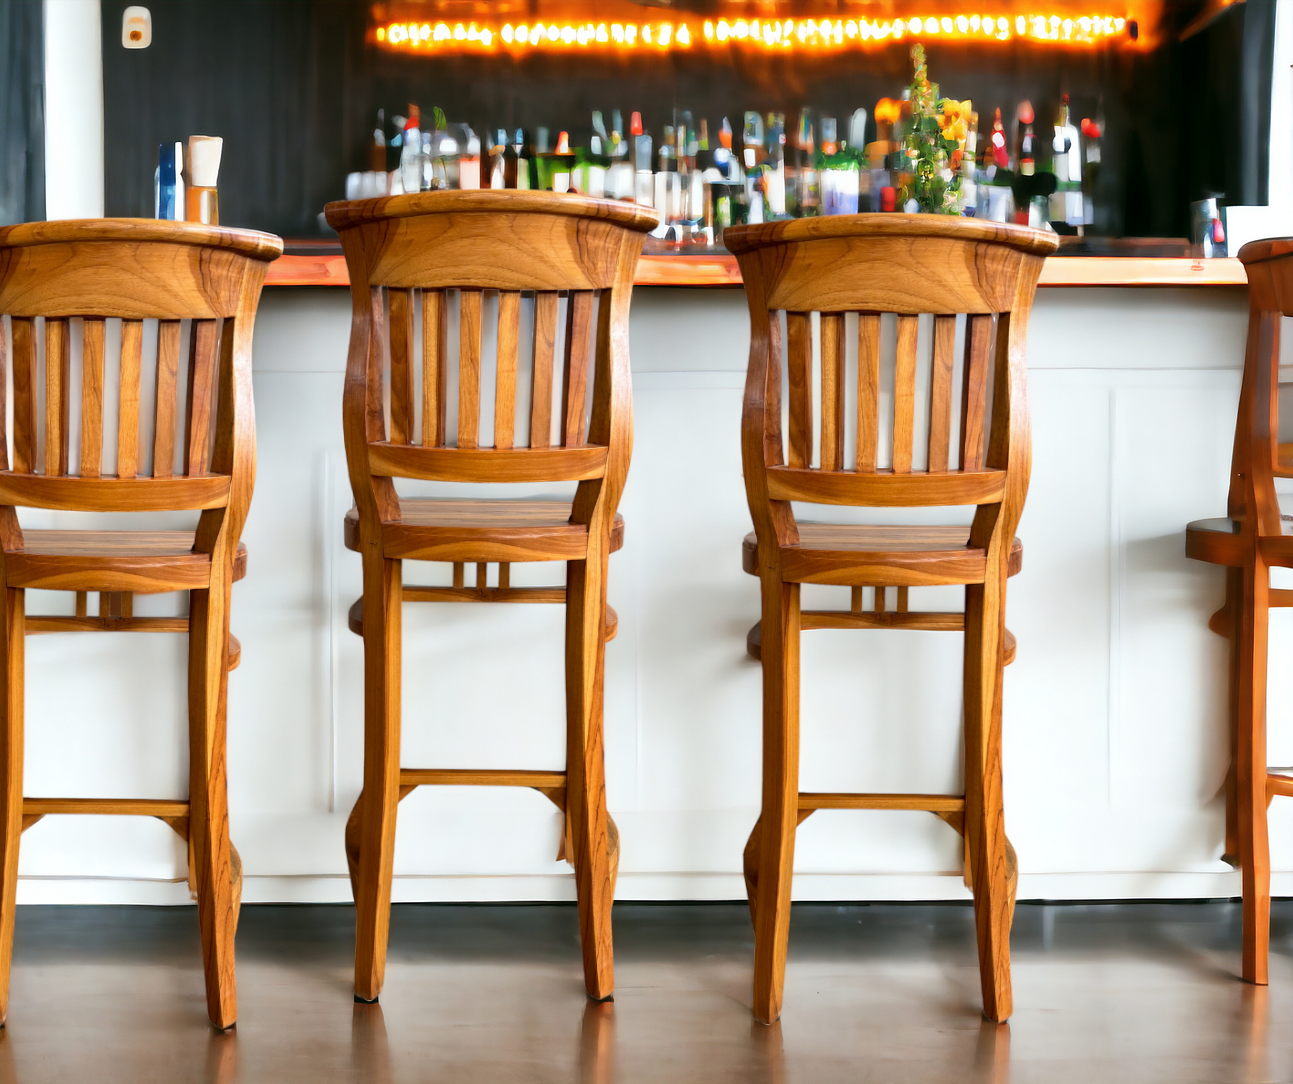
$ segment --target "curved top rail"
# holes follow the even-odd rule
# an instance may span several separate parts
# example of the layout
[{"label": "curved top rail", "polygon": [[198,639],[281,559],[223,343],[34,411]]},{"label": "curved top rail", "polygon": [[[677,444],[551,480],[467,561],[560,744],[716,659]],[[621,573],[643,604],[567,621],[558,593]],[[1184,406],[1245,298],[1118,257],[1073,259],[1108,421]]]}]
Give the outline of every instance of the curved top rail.
[{"label": "curved top rail", "polygon": [[333,202],[326,205],[325,212],[329,225],[338,230],[380,220],[438,214],[509,211],[542,213],[603,220],[646,234],[659,223],[658,215],[654,210],[631,203],[556,192],[481,189],[465,191],[451,190],[372,198],[366,200]]},{"label": "curved top rail", "polygon": [[1241,262],[1246,265],[1284,258],[1293,255],[1293,237],[1276,237],[1250,241],[1243,246],[1237,255]]},{"label": "curved top rail", "polygon": [[283,241],[278,236],[251,230],[154,219],[112,218],[33,222],[0,228],[0,248],[30,247],[51,244],[89,242],[163,242],[225,249],[269,263],[283,254]]},{"label": "curved top rail", "polygon": [[739,255],[772,245],[823,239],[862,237],[887,238],[938,238],[977,242],[992,242],[1007,245],[1026,253],[1046,256],[1058,249],[1059,241],[1056,234],[1023,226],[934,214],[872,214],[826,216],[729,227],[723,232],[724,244],[733,253]]}]

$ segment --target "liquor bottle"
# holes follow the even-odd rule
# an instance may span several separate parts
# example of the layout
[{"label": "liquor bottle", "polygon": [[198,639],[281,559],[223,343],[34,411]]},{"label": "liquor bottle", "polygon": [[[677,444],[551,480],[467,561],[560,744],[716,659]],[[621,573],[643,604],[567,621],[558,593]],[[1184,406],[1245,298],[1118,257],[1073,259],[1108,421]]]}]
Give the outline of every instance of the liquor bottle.
[{"label": "liquor bottle", "polygon": [[512,157],[515,163],[512,187],[521,190],[528,190],[533,187],[532,166],[532,159],[528,149],[523,129],[517,128],[515,132],[512,147]]},{"label": "liquor bottle", "polygon": [[725,181],[736,181],[739,176],[740,167],[739,162],[732,148],[733,136],[732,128],[728,118],[724,117],[720,126],[718,138],[719,146],[715,148],[713,154],[715,166],[723,176]]},{"label": "liquor bottle", "polygon": [[992,132],[990,138],[990,150],[993,165],[997,169],[1011,169],[1009,152],[1001,116],[1001,111],[999,107],[995,109]]},{"label": "liquor bottle", "polygon": [[1050,220],[1073,226],[1082,226],[1084,221],[1082,190],[1082,168],[1080,139],[1077,129],[1071,124],[1068,95],[1063,95],[1055,119],[1053,146],[1054,154],[1053,169],[1056,179],[1056,190],[1050,195]]},{"label": "liquor bottle", "polygon": [[[828,215],[858,213],[861,193],[861,177],[859,165],[859,152],[846,145],[842,146],[837,139],[837,123],[835,118],[825,117],[821,120],[821,142],[817,160],[820,181],[822,213]],[[868,175],[868,194],[870,188]]]},{"label": "liquor bottle", "polygon": [[1029,100],[1025,99],[1019,103],[1016,113],[1017,140],[1015,154],[1018,173],[1023,176],[1034,176],[1036,171],[1036,140],[1033,129],[1033,124],[1035,117],[1033,106]]},{"label": "liquor bottle", "polygon": [[658,169],[654,177],[654,205],[661,215],[661,228],[667,228],[680,219],[681,190],[676,149],[677,129],[672,125],[665,125],[658,154]]},{"label": "liquor bottle", "polygon": [[612,199],[630,200],[634,199],[634,171],[630,156],[629,141],[624,138],[621,113],[619,109],[612,111],[612,123],[610,135],[610,164],[606,170],[605,187],[605,195]]},{"label": "liquor bottle", "polygon": [[422,154],[423,150],[419,107],[415,104],[410,104],[402,135],[402,145],[400,165],[401,179],[404,193],[415,193],[422,189],[423,168]]},{"label": "liquor bottle", "polygon": [[376,172],[387,172],[387,143],[385,133],[385,114],[384,109],[378,109],[376,125],[373,134],[373,140],[370,146],[370,159],[369,170]]},{"label": "liquor bottle", "polygon": [[559,131],[555,152],[539,152],[535,157],[538,176],[538,185],[540,189],[564,193],[570,191],[573,171],[577,163],[577,156],[570,151],[568,131]]},{"label": "liquor bottle", "polygon": [[638,204],[649,207],[654,206],[654,192],[652,166],[652,138],[645,132],[640,112],[631,113],[629,146],[630,150],[630,162],[634,172],[634,199]]},{"label": "liquor bottle", "polygon": [[506,131],[498,128],[490,139],[488,150],[490,189],[505,189],[509,187],[507,174],[508,168],[507,153],[508,149]]},{"label": "liquor bottle", "polygon": [[767,132],[766,136],[767,156],[764,163],[767,169],[764,179],[764,190],[767,203],[767,213],[771,218],[784,217],[786,213],[785,132],[785,113],[769,112],[767,119]]},{"label": "liquor bottle", "polygon": [[[798,168],[793,187],[796,192],[796,209],[792,212],[804,217],[816,217],[821,211],[820,179],[817,167],[815,127],[811,113],[807,110],[801,110],[797,143]],[[834,144],[834,132],[832,132],[832,144]]]},{"label": "liquor bottle", "polygon": [[746,112],[744,118],[744,127],[742,140],[743,158],[743,164],[746,171],[752,171],[760,164],[766,155],[764,149],[764,133],[762,120],[758,112]]}]

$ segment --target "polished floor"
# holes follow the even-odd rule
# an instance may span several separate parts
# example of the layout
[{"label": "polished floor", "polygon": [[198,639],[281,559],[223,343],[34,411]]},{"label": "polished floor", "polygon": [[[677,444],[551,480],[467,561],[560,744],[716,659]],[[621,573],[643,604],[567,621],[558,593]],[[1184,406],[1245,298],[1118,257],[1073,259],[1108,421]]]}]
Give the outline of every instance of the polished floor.
[{"label": "polished floor", "polygon": [[896,1082],[1220,1082],[1293,1081],[1293,901],[1274,905],[1271,986],[1262,990],[1238,982],[1239,911],[1233,903],[1019,905],[1013,937],[1015,1016],[1007,1027],[981,1021],[971,910],[963,905],[795,905],[783,1018],[771,1029],[750,1022],[752,938],[746,907],[735,904],[616,904],[617,991],[614,1003],[595,1005],[583,997],[575,909],[561,905],[398,905],[394,910],[386,986],[378,1006],[351,1002],[352,908],[337,906],[249,906],[243,909],[238,942],[239,1022],[235,1031],[217,1035],[206,1026],[195,912],[185,908],[23,907],[18,913],[9,1026],[0,1032],[0,1082],[190,1082],[570,1082],[797,1084]]}]

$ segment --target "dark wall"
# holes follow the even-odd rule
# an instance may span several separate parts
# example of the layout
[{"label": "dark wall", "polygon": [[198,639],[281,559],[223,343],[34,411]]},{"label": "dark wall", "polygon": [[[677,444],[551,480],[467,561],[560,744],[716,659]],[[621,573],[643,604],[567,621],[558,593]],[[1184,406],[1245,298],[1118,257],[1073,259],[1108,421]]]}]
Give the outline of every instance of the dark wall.
[{"label": "dark wall", "polygon": [[45,215],[43,33],[42,5],[39,0],[0,0],[0,225],[43,219]]},{"label": "dark wall", "polygon": [[[845,119],[859,105],[872,112],[877,98],[898,95],[911,78],[906,48],[812,58],[736,54],[732,59],[703,52],[643,59],[536,57],[418,57],[387,53],[365,44],[368,4],[355,0],[158,0],[152,4],[154,35],[152,48],[133,52],[120,47],[121,0],[103,0],[107,214],[150,214],[158,143],[200,133],[225,138],[221,183],[221,221],[267,229],[291,237],[319,236],[318,215],[326,201],[342,197],[345,172],[368,167],[368,146],[379,106],[389,118],[415,101],[427,112],[434,104],[481,132],[487,127],[566,128],[575,142],[587,139],[592,109],[640,110],[656,138],[678,108],[708,117],[712,139],[724,114],[738,130],[746,109],[796,111],[805,105]],[[1244,11],[1269,6],[1263,2],[1237,6],[1202,35],[1149,52],[1117,49],[1065,50],[1018,44],[959,45],[927,42],[931,74],[948,96],[971,98],[982,117],[1000,106],[1009,129],[1019,99],[1034,101],[1040,136],[1064,93],[1071,97],[1074,120],[1101,115],[1105,121],[1104,163],[1097,190],[1097,234],[1183,237],[1188,228],[1188,202],[1216,190],[1258,199],[1256,173],[1264,171],[1264,139],[1255,148],[1252,133],[1267,131],[1241,104],[1260,92],[1262,51],[1268,100],[1272,34],[1258,33],[1261,17]]]}]

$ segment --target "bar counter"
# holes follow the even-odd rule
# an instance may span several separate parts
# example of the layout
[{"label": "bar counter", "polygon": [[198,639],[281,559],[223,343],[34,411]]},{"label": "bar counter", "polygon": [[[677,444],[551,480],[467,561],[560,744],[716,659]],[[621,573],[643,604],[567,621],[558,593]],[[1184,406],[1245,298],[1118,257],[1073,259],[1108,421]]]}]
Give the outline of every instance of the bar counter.
[{"label": "bar counter", "polygon": [[[1052,258],[1032,313],[1028,342],[1033,445],[1032,480],[1021,528],[1023,571],[1011,580],[1006,620],[1019,645],[1005,682],[1006,828],[1020,858],[1020,899],[1237,896],[1239,875],[1222,863],[1227,645],[1206,628],[1224,593],[1222,573],[1184,557],[1185,523],[1224,512],[1248,309],[1237,260]],[[741,543],[750,526],[741,474],[739,428],[749,331],[745,299],[726,260],[645,257],[630,313],[636,443],[624,498],[625,547],[611,558],[609,600],[621,619],[605,660],[607,796],[622,837],[619,899],[742,898],[741,852],[760,803],[760,667],[745,654],[745,635],[759,614],[758,583],[741,570]],[[347,610],[360,593],[360,559],[343,547],[342,518],[351,504],[340,409],[352,307],[340,255],[281,258],[261,301],[253,345],[259,469],[247,527],[248,577],[233,588],[232,628],[244,651],[228,685],[231,835],[244,860],[246,901],[349,901],[342,829],[362,782],[362,643],[347,628]],[[556,769],[564,762],[561,607],[410,604],[404,607],[403,765],[420,768]],[[959,793],[960,635],[876,630],[803,634],[802,790]],[[27,793],[173,798],[185,792],[183,636],[135,636],[125,657],[110,634],[29,639]],[[394,892],[397,900],[574,899],[570,868],[556,859],[561,819],[546,798],[529,790],[423,787],[401,803]],[[841,811],[813,816],[798,833],[795,892],[802,899],[964,899],[958,835],[927,813]],[[183,846],[165,825],[141,818],[48,818],[23,838],[21,901],[186,902]],[[1275,894],[1293,896],[1293,803],[1270,809]],[[911,609],[959,609],[958,589],[915,588]],[[559,566],[513,565],[514,585],[561,583]],[[1293,646],[1288,610],[1272,615],[1272,659]],[[847,606],[847,589],[808,586],[804,606]],[[408,563],[406,583],[449,583],[448,567]],[[1272,724],[1271,763],[1293,763],[1287,728]],[[178,613],[173,596],[137,596],[136,613]],[[1272,666],[1272,719],[1284,712],[1287,668]],[[28,613],[54,612],[68,602],[30,593]],[[668,285],[703,275],[728,289]],[[557,494],[561,488],[534,486],[513,495]]]},{"label": "bar counter", "polygon": [[[1203,259],[1163,257],[1064,256],[1047,259],[1039,286],[1243,286],[1246,282],[1242,266],[1236,258]],[[741,280],[735,257],[728,254],[707,255],[643,255],[639,262],[635,284],[639,286],[740,286]],[[317,255],[298,253],[281,256],[270,268],[267,284],[273,286],[348,286],[349,280],[343,255],[328,252]]]}]

